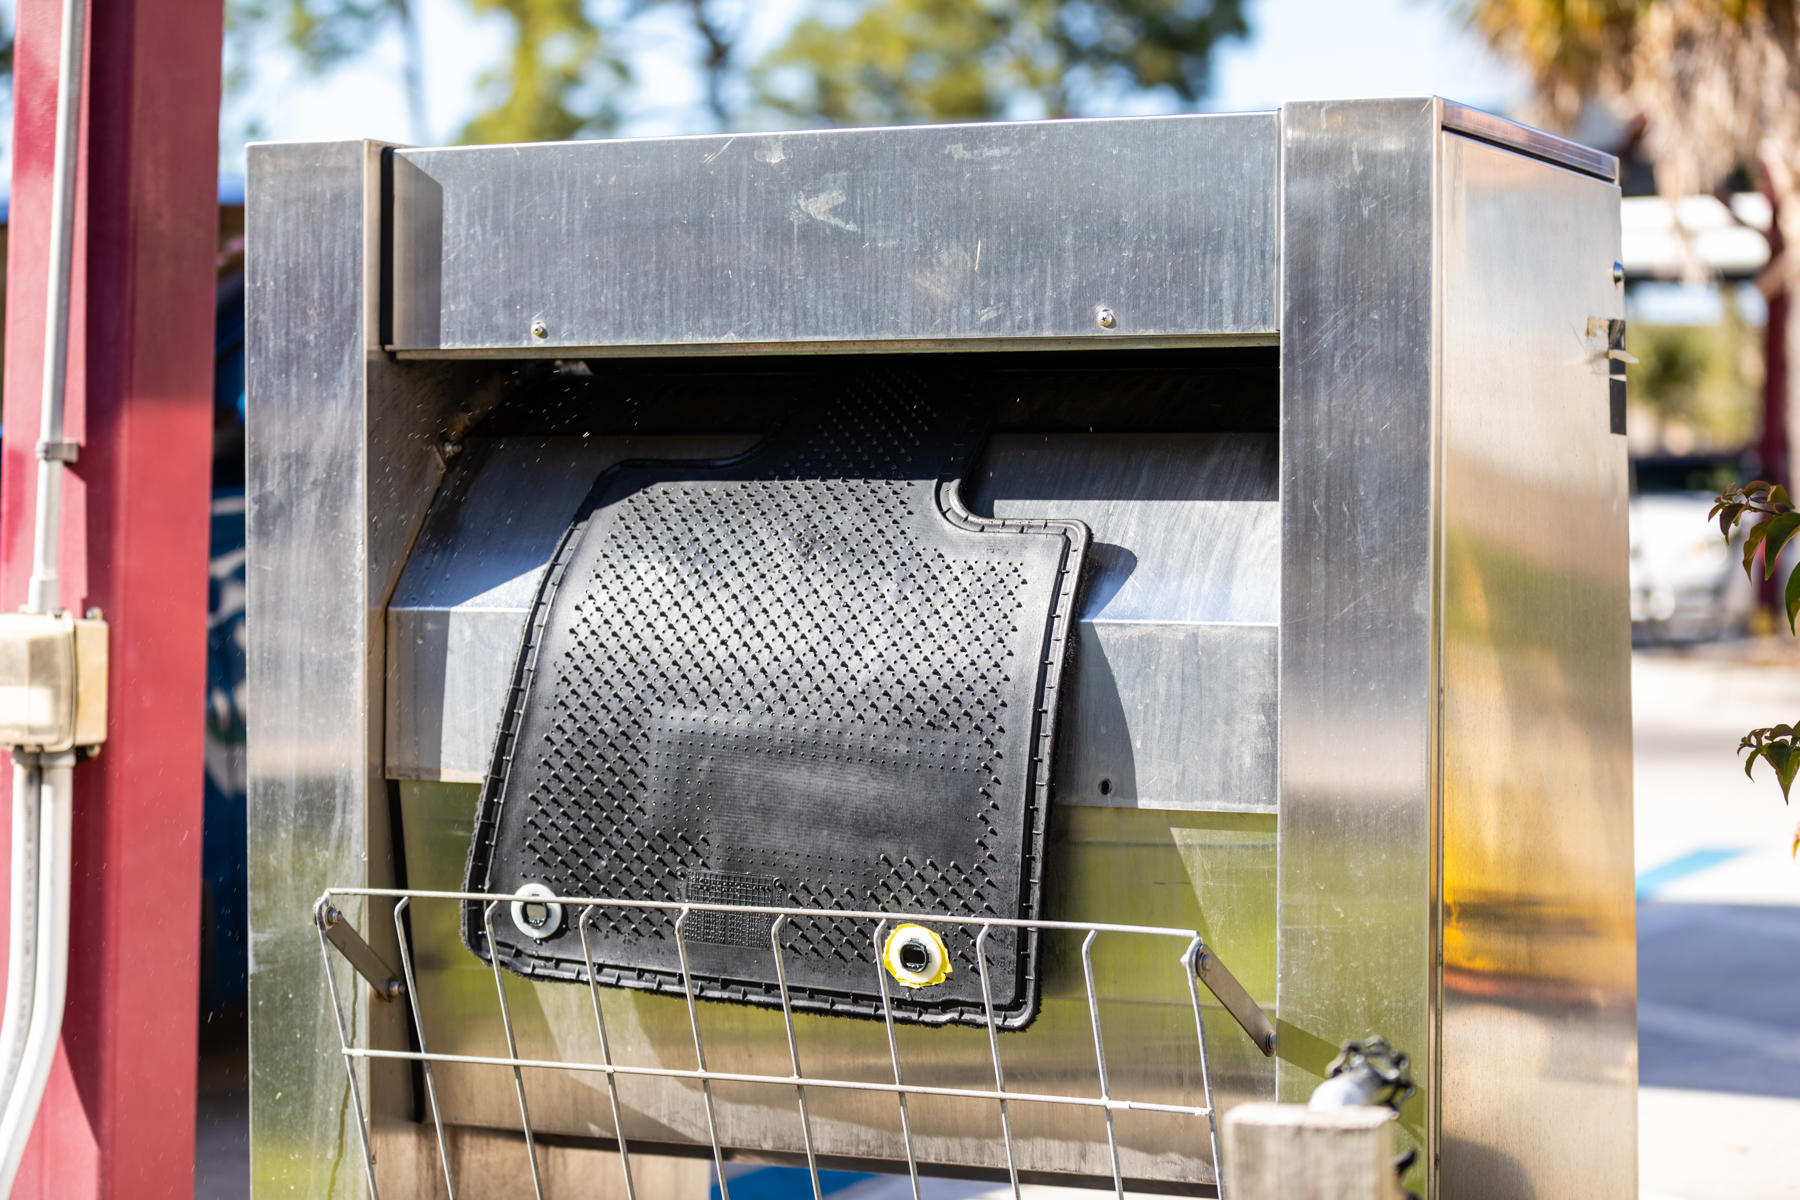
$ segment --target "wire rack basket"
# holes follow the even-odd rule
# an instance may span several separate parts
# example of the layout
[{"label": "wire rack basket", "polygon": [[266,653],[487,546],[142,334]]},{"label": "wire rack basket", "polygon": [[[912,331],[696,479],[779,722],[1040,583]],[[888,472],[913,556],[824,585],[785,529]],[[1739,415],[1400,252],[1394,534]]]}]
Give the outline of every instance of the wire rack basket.
[{"label": "wire rack basket", "polygon": [[[713,1092],[715,1083],[790,1087],[815,1200],[823,1200],[810,1104],[821,1095],[850,1092],[890,1095],[914,1200],[920,1197],[921,1157],[916,1151],[908,1101],[926,1096],[995,1105],[1008,1178],[1016,1198],[1021,1184],[1012,1115],[1014,1106],[1062,1106],[1102,1114],[1114,1193],[1125,1195],[1115,1117],[1124,1112],[1158,1113],[1205,1123],[1214,1181],[1221,1179],[1212,1077],[1200,990],[1203,984],[1266,1056],[1274,1051],[1275,1032],[1267,1017],[1195,930],[1158,926],[1001,918],[617,898],[337,887],[320,896],[314,914],[371,1196],[379,1197],[370,1122],[357,1063],[385,1059],[418,1064],[447,1194],[454,1200],[457,1190],[433,1066],[509,1068],[535,1197],[546,1195],[525,1081],[527,1072],[572,1072],[602,1075],[611,1111],[625,1195],[636,1200],[632,1154],[620,1105],[620,1079],[647,1077],[697,1084],[721,1200],[730,1200],[725,1164],[729,1146],[721,1139]],[[572,916],[582,946],[598,1050],[595,1060],[522,1057],[498,955],[490,965],[506,1054],[490,1055],[432,1052],[427,1041],[407,912],[414,902],[477,903],[490,945],[496,913],[520,904],[557,905]],[[1008,1088],[988,977],[987,939],[997,928],[1078,937],[1093,1057],[1092,1085],[1067,1095]],[[971,931],[986,1011],[986,1039],[992,1086],[939,1086],[908,1082],[896,1033],[890,975],[880,964],[887,934],[903,923]],[[1198,1052],[1200,1094],[1187,1103],[1121,1098],[1109,1078],[1092,949],[1101,938],[1128,937],[1157,939],[1168,946],[1167,970],[1180,978],[1192,1008],[1194,1047]],[[873,942],[891,1081],[844,1078],[802,1061],[789,994],[782,930],[793,919],[819,917],[862,924]],[[766,919],[786,1041],[786,1073],[710,1070],[687,948],[694,918],[703,913]],[[679,956],[694,1066],[641,1065],[615,1061],[601,997],[605,990],[588,940],[594,915],[610,907],[660,911],[666,916]],[[341,994],[339,959],[365,979],[379,1000],[408,999],[417,1050],[357,1045]],[[400,964],[395,972],[346,919],[340,905],[358,897],[371,905],[390,900]]]}]

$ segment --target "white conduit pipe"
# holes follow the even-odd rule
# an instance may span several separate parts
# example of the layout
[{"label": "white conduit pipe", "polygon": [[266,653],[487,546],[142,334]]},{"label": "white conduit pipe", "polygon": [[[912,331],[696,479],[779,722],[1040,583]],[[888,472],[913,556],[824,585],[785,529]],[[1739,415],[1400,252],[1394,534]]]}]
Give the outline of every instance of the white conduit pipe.
[{"label": "white conduit pipe", "polygon": [[0,1096],[10,1095],[17,1078],[33,1008],[37,967],[37,942],[35,936],[19,936],[19,931],[37,929],[40,833],[41,771],[35,764],[16,760],[13,769],[12,795],[11,862],[9,910],[13,933],[9,938],[3,1030],[0,1034]]},{"label": "white conduit pipe", "polygon": [[71,769],[74,759],[72,751],[45,757],[40,786],[42,830],[36,929],[37,966],[32,1007],[19,1070],[0,1113],[0,1195],[10,1196],[47,1083],[59,1040],[66,997],[71,879],[72,804]]},{"label": "white conduit pipe", "polygon": [[[10,1196],[43,1095],[60,1037],[67,983],[71,865],[71,776],[74,754],[31,755],[15,750],[12,905],[10,913],[7,991],[0,1045],[4,1056],[4,1106],[0,1110],[0,1196]],[[28,588],[27,611],[51,615],[62,608],[59,568],[64,472],[71,457],[63,437],[73,261],[77,152],[85,36],[86,0],[63,0],[45,320],[45,350],[39,436],[32,576]],[[27,897],[25,881],[36,884]]]}]

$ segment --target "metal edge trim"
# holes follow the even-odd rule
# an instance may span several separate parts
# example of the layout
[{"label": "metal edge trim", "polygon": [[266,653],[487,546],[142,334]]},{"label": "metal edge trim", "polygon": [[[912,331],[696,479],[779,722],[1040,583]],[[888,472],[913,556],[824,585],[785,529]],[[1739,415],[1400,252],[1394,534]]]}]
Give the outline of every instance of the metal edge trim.
[{"label": "metal edge trim", "polygon": [[1277,345],[1280,339],[1278,330],[1253,330],[1213,334],[1179,333],[1064,338],[1060,337],[968,338],[823,341],[725,342],[707,341],[625,345],[511,346],[428,349],[402,349],[390,344],[383,349],[400,361],[456,359],[550,359],[749,356],[1014,351],[1218,348]]},{"label": "metal edge trim", "polygon": [[958,121],[917,124],[791,128],[718,133],[601,138],[579,138],[562,141],[552,141],[424,146],[394,144],[395,150],[437,154],[518,150],[562,150],[573,144],[626,144],[642,142],[725,144],[742,137],[791,137],[854,138],[872,135],[960,129],[987,131],[997,129],[1047,125],[1068,126],[1113,123],[1179,123],[1266,118],[1278,115],[1279,109],[1268,108],[1237,111],[1151,114],[1000,121]]},{"label": "metal edge trim", "polygon": [[1446,130],[1595,177],[1616,185],[1619,179],[1619,163],[1616,156],[1521,123],[1440,97],[1441,127]]},{"label": "metal edge trim", "polygon": [[[1430,597],[1431,631],[1428,641],[1431,698],[1427,734],[1427,776],[1431,793],[1428,809],[1430,835],[1427,867],[1428,997],[1425,1057],[1430,1073],[1424,1117],[1425,1188],[1428,1200],[1436,1200],[1441,1193],[1443,1101],[1444,820],[1445,790],[1443,747],[1444,646],[1446,534],[1443,510],[1445,439],[1443,400],[1444,356],[1444,183],[1445,137],[1432,138],[1430,249],[1431,262],[1429,387],[1430,399]],[[1441,130],[1456,133],[1451,122],[1456,112],[1490,116],[1438,98],[1436,105]],[[1489,118],[1501,126],[1512,124],[1498,118]]]}]

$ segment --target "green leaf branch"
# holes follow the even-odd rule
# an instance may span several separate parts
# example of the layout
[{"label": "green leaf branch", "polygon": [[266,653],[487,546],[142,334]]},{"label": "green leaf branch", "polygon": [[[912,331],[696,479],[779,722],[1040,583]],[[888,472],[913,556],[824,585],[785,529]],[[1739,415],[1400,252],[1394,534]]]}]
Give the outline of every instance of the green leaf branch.
[{"label": "green leaf branch", "polygon": [[1783,724],[1749,731],[1740,742],[1739,753],[1749,752],[1744,764],[1746,776],[1752,778],[1752,768],[1759,758],[1766,760],[1774,769],[1786,803],[1789,799],[1790,789],[1796,774],[1800,769],[1800,745],[1796,745],[1796,731],[1794,726]]},{"label": "green leaf branch", "polygon": [[[1800,529],[1800,516],[1783,486],[1759,480],[1723,492],[1717,497],[1708,518],[1716,519],[1723,537],[1729,542],[1735,528],[1749,518],[1743,549],[1743,566],[1747,576],[1753,580],[1755,560],[1760,550],[1763,560],[1763,579],[1771,579],[1781,551]],[[1800,568],[1790,572],[1784,588],[1784,607],[1791,631],[1796,633],[1796,618],[1800,616]]]},{"label": "green leaf branch", "polygon": [[[1800,529],[1800,517],[1785,487],[1758,479],[1720,493],[1708,516],[1717,520],[1722,535],[1729,544],[1734,528],[1748,520],[1741,560],[1747,576],[1753,581],[1756,557],[1762,554],[1764,580],[1772,578],[1779,555]],[[1759,758],[1773,767],[1786,804],[1790,801],[1791,786],[1800,770],[1800,746],[1794,725],[1781,724],[1752,730],[1742,738],[1737,752],[1744,757],[1745,776],[1754,779],[1753,769]],[[1796,617],[1800,612],[1800,567],[1790,571],[1784,589],[1784,606],[1792,633],[1796,631]],[[1800,856],[1800,833],[1796,834],[1794,850]]]}]

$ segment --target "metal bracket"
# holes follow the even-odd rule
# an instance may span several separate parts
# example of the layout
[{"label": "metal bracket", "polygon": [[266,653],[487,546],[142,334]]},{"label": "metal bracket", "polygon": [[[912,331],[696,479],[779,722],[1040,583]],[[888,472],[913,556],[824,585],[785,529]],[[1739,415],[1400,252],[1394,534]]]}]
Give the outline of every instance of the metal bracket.
[{"label": "metal bracket", "polygon": [[405,993],[405,987],[396,974],[344,918],[342,913],[322,897],[314,907],[314,919],[323,937],[339,950],[352,966],[369,984],[378,999],[389,1002],[396,1000]]},{"label": "metal bracket", "polygon": [[80,443],[72,440],[47,440],[36,443],[36,456],[40,461],[73,464],[79,460]]},{"label": "metal bracket", "polygon": [[59,441],[41,441],[38,445],[38,462],[75,462],[81,458],[81,443],[59,439]]},{"label": "metal bracket", "polygon": [[1192,952],[1191,968],[1197,977],[1244,1030],[1265,1057],[1273,1056],[1276,1044],[1276,1031],[1269,1018],[1210,947],[1200,943]]}]

